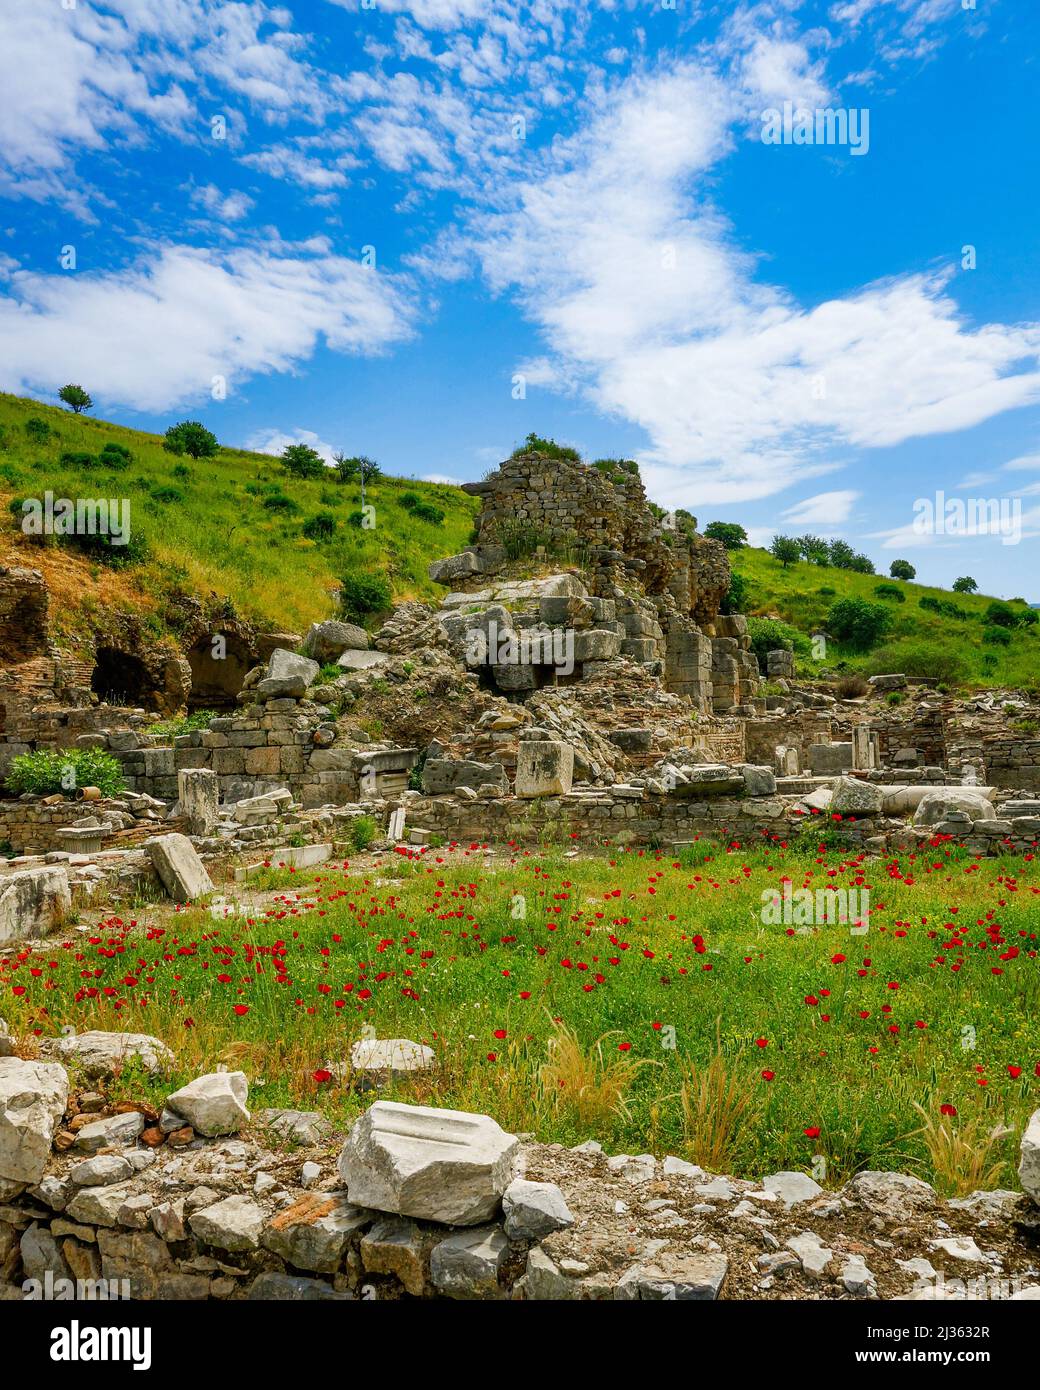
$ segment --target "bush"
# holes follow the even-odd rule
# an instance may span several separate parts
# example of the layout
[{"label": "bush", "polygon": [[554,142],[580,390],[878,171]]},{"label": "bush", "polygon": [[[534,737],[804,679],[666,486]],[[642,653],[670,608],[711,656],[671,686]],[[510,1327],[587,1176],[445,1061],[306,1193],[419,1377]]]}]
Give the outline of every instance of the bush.
[{"label": "bush", "polygon": [[410,510],[420,505],[422,500],[418,495],[411,491],[407,491],[400,496],[398,500],[400,506],[406,510]]},{"label": "bush", "polygon": [[982,619],[988,624],[993,624],[1003,628],[1014,628],[1017,623],[1017,617],[1015,611],[1008,605],[995,600],[987,606]]},{"label": "bush", "polygon": [[411,508],[411,516],[435,525],[443,523],[445,515],[443,511],[425,502],[419,502]]},{"label": "bush", "polygon": [[752,650],[758,659],[762,671],[766,671],[768,651],[784,649],[803,656],[808,655],[811,650],[811,644],[804,634],[782,621],[751,616],[748,620],[748,629]]},{"label": "bush", "polygon": [[362,622],[371,615],[385,611],[390,607],[392,594],[388,581],[381,575],[355,571],[346,573],[341,580],[340,601],[342,616],[350,621]]},{"label": "bush", "polygon": [[892,562],[890,566],[890,576],[895,579],[910,581],[914,579],[916,575],[916,569],[912,564],[904,559],[897,559]]},{"label": "bush", "polygon": [[219,446],[216,436],[198,421],[182,421],[168,428],[164,435],[163,447],[166,451],[178,455],[186,454],[195,459],[212,457],[218,452]]},{"label": "bush", "polygon": [[51,430],[46,421],[34,416],[27,419],[24,426],[26,434],[30,441],[34,443],[44,443],[50,438]]},{"label": "bush", "polygon": [[720,612],[727,615],[744,613],[748,605],[748,587],[746,579],[738,572],[732,570],[729,589],[723,598],[720,607]]},{"label": "bush", "polygon": [[151,497],[156,501],[163,504],[169,504],[184,501],[184,493],[176,487],[171,485],[160,485],[152,488]]},{"label": "bush", "polygon": [[90,470],[97,466],[98,460],[94,455],[84,451],[63,451],[60,456],[60,464],[65,467],[86,470]]},{"label": "bush", "polygon": [[898,586],[891,584],[880,584],[874,587],[874,593],[875,597],[885,600],[895,602],[900,604],[905,602],[905,593]]},{"label": "bush", "polygon": [[844,699],[853,699],[860,698],[870,693],[872,688],[867,680],[858,672],[839,678],[835,683],[835,689],[839,698]]},{"label": "bush", "polygon": [[40,750],[16,756],[12,761],[6,779],[7,786],[14,792],[47,795],[61,793],[71,798],[77,789],[86,786],[97,786],[105,797],[118,795],[124,788],[122,767],[117,758],[103,749],[73,749],[63,750]]},{"label": "bush", "polygon": [[126,471],[133,461],[133,454],[129,449],[117,443],[109,441],[103,447],[98,459],[99,464],[118,472]]},{"label": "bush", "polygon": [[1005,627],[993,625],[987,625],[983,630],[982,642],[991,645],[1010,646],[1012,641],[1011,634]]},{"label": "bush", "polygon": [[151,556],[150,547],[138,529],[131,527],[126,544],[113,544],[111,537],[105,534],[71,533],[60,538],[61,543],[78,551],[87,557],[114,569],[127,568],[145,563]]},{"label": "bush", "polygon": [[330,512],[321,511],[305,522],[302,528],[302,533],[306,538],[316,542],[320,542],[330,539],[336,530],[336,519]]},{"label": "bush", "polygon": [[265,509],[272,512],[293,513],[299,510],[295,501],[281,491],[275,491],[264,498],[261,505]]},{"label": "bush", "polygon": [[969,674],[968,664],[959,647],[943,639],[908,638],[888,644],[872,653],[866,666],[867,674],[883,674],[897,671],[912,676],[935,678],[953,686],[963,682]]},{"label": "bush", "polygon": [[827,624],[829,631],[836,637],[858,651],[868,651],[877,644],[890,628],[892,619],[889,610],[883,605],[856,598],[839,599],[829,610]]},{"label": "bush", "polygon": [[970,594],[976,592],[978,587],[977,582],[970,576],[964,576],[956,579],[952,586],[953,592]]},{"label": "bush", "polygon": [[[554,440],[538,436],[532,432],[527,435],[524,441],[513,450],[511,457],[515,458],[525,454],[535,453],[552,458],[580,461],[580,455],[574,447],[558,445]],[[630,461],[612,460],[599,460],[595,466],[602,464],[619,466]],[[633,463],[632,469],[638,471]]]},{"label": "bush", "polygon": [[351,821],[349,829],[349,838],[356,852],[362,852],[374,839],[377,832],[377,826],[375,820],[369,815],[362,815]]}]

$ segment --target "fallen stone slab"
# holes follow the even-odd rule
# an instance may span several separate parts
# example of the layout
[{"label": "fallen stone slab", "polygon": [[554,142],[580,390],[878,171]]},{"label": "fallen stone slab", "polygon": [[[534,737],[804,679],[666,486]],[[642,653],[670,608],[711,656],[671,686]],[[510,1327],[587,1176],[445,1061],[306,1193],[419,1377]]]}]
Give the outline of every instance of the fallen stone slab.
[{"label": "fallen stone slab", "polygon": [[865,1170],[856,1174],[843,1189],[843,1195],[860,1203],[878,1215],[893,1221],[905,1221],[924,1208],[934,1205],[937,1200],[935,1190],[926,1182],[910,1175],[895,1172]]},{"label": "fallen stone slab", "polygon": [[190,840],[182,834],[170,833],[148,840],[147,845],[148,852],[155,870],[168,894],[178,902],[193,902],[215,891],[212,882]]},{"label": "fallen stone slab", "polygon": [[960,786],[936,788],[921,798],[914,816],[914,826],[928,828],[938,825],[948,818],[951,812],[963,812],[972,820],[980,819],[991,820],[997,818],[993,805],[977,788]]},{"label": "fallen stone slab", "polygon": [[878,784],[863,781],[857,778],[842,776],[836,780],[829,808],[831,813],[846,816],[868,816],[880,814],[882,809],[884,795],[882,787]]},{"label": "fallen stone slab", "polygon": [[355,1072],[401,1075],[433,1069],[436,1065],[436,1054],[432,1048],[407,1039],[366,1039],[353,1043],[350,1056],[351,1066]]},{"label": "fallen stone slab", "polygon": [[264,1213],[258,1205],[246,1196],[232,1195],[212,1205],[193,1212],[189,1218],[189,1225],[193,1233],[206,1244],[231,1252],[242,1252],[259,1249],[264,1223]]},{"label": "fallen stone slab", "polygon": [[813,1179],[803,1172],[793,1171],[782,1171],[763,1178],[763,1187],[765,1191],[773,1193],[789,1208],[803,1202],[809,1201],[822,1194],[823,1188]]},{"label": "fallen stone slab", "polygon": [[11,873],[0,882],[0,944],[29,938],[46,936],[64,923],[71,909],[71,891],[67,871],[62,865],[47,865]]},{"label": "fallen stone slab", "polygon": [[345,650],[337,659],[336,664],[346,671],[360,671],[382,667],[388,664],[391,658],[388,653],[372,650]]},{"label": "fallen stone slab", "polygon": [[574,1219],[558,1186],[550,1183],[528,1181],[517,1178],[511,1183],[503,1195],[504,1229],[510,1239],[538,1240],[552,1233],[574,1225]]},{"label": "fallen stone slab", "polygon": [[313,1272],[333,1273],[337,1271],[353,1234],[370,1224],[373,1219],[372,1213],[362,1210],[345,1200],[340,1194],[309,1193],[279,1213],[266,1224],[261,1241],[265,1248],[280,1256],[297,1269]]},{"label": "fallen stone slab", "polygon": [[488,1116],[382,1101],[374,1103],[353,1125],[339,1160],[339,1171],[353,1203],[394,1214],[455,1225],[476,1225],[496,1214],[502,1195],[511,1181],[520,1143]]},{"label": "fallen stone slab", "polygon": [[128,1062],[137,1063],[152,1076],[176,1064],[174,1054],[162,1041],[149,1035],[91,1030],[83,1033],[65,1036],[49,1041],[44,1050],[65,1060],[74,1060],[86,1078],[92,1080],[113,1078]]},{"label": "fallen stone slab", "polygon": [[304,1112],[288,1109],[269,1109],[258,1113],[257,1118],[259,1122],[269,1128],[282,1139],[286,1139],[303,1147],[314,1147],[320,1143],[328,1127],[324,1117],[318,1112]]},{"label": "fallen stone slab", "polygon": [[527,738],[518,743],[515,782],[515,795],[522,798],[565,795],[570,792],[573,780],[574,762],[574,750],[569,744],[552,740],[539,740]]},{"label": "fallen stone slab", "polygon": [[65,1069],[58,1064],[24,1060],[16,1057],[0,1057],[0,1179],[32,1184],[38,1183],[43,1176],[50,1156],[53,1137],[63,1116],[68,1099],[68,1078]]},{"label": "fallen stone slab", "polygon": [[614,1289],[614,1300],[662,1301],[713,1301],[719,1298],[728,1270],[728,1259],[724,1254],[671,1252],[664,1249],[653,1259],[627,1270]]},{"label": "fallen stone slab", "polygon": [[197,1078],[168,1097],[167,1108],[184,1119],[197,1133],[207,1137],[214,1137],[235,1133],[250,1121],[250,1113],[247,1108],[248,1082],[243,1072],[217,1072]]},{"label": "fallen stone slab", "polygon": [[368,650],[371,644],[368,633],[358,625],[337,620],[328,620],[311,625],[302,643],[304,654],[320,664],[327,664],[336,660],[345,650]]},{"label": "fallen stone slab", "polygon": [[83,1127],[75,1135],[75,1149],[90,1153],[94,1153],[103,1148],[114,1147],[126,1147],[135,1144],[145,1127],[144,1116],[135,1110],[103,1118]]},{"label": "fallen stone slab", "polygon": [[449,1297],[459,1299],[486,1299],[501,1296],[502,1290],[499,1281],[509,1250],[509,1243],[502,1230],[494,1226],[458,1232],[439,1242],[432,1250],[430,1260],[430,1279],[437,1291]]},{"label": "fallen stone slab", "polygon": [[106,1186],[129,1181],[132,1177],[134,1170],[131,1164],[122,1156],[111,1154],[98,1154],[75,1164],[68,1174],[69,1182],[77,1187]]}]

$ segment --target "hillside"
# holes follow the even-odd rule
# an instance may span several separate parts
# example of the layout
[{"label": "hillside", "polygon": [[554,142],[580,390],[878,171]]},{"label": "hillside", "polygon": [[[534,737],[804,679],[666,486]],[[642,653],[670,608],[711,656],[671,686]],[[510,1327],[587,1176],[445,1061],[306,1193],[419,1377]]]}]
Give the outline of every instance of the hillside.
[{"label": "hillside", "polygon": [[[263,627],[298,630],[333,613],[339,580],[347,573],[385,574],[396,599],[431,595],[440,591],[427,577],[428,560],[462,549],[469,537],[478,504],[456,487],[385,477],[366,487],[366,502],[375,508],[375,527],[361,530],[349,520],[360,508],[360,486],[340,483],[331,469],[327,480],[302,481],[288,475],[276,457],[223,447],[214,458],[196,461],[164,451],[161,437],[0,393],[0,563],[42,569],[52,594],[52,621],[59,636],[84,634],[96,613],[116,607],[145,611],[157,637],[164,634],[166,601],[181,594],[229,600],[235,612]],[[11,516],[10,502],[29,496],[41,498],[48,489],[57,498],[128,498],[134,539],[143,538],[148,554],[139,562],[112,567],[49,537],[46,544],[20,533],[21,512]],[[328,540],[311,541],[302,534],[303,525],[321,511],[332,515],[336,527]],[[400,503],[409,493],[443,513],[442,523],[421,519]],[[129,450],[130,460],[116,471],[96,459],[108,442]],[[30,426],[31,418],[44,422],[48,436]],[[86,460],[63,460],[63,455],[86,455]]]},{"label": "hillside", "polygon": [[[798,631],[788,636],[795,648],[799,675],[813,676],[823,668],[860,671],[867,675],[895,671],[938,679],[945,684],[1036,686],[1040,672],[1040,625],[1021,615],[1035,612],[1022,602],[1003,605],[1019,619],[1019,625],[1001,628],[1008,640],[993,636],[994,623],[986,620],[987,611],[996,601],[991,596],[953,593],[943,589],[799,561],[785,568],[765,550],[745,547],[729,552],[744,610],[752,617],[752,630],[760,624],[755,620],[774,616]],[[868,651],[857,650],[846,642],[829,640],[824,660],[814,660],[808,635],[827,627],[831,607],[841,599],[858,599],[882,606],[890,613],[890,630]],[[880,587],[901,592],[903,600],[875,593]],[[928,607],[935,602],[944,606],[943,613]]]}]

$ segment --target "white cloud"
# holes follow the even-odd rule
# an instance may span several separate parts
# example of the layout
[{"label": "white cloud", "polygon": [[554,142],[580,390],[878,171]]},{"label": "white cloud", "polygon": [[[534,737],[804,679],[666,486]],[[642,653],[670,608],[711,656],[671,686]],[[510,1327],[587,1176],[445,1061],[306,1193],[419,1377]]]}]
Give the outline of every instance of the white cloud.
[{"label": "white cloud", "polygon": [[230,392],[249,374],[289,371],[311,355],[322,340],[334,351],[371,355],[408,336],[415,311],[404,283],[329,252],[316,242],[310,249],[263,245],[217,252],[179,245],[161,246],[129,269],[102,274],[45,274],[6,270],[6,293],[0,296],[0,383],[9,391],[52,393],[60,381],[89,377],[88,389],[101,399],[143,410],[160,410],[210,393],[214,378],[225,378]]},{"label": "white cloud", "polygon": [[421,474],[421,480],[429,483],[438,484],[447,484],[460,486],[463,480],[456,477],[437,473]]},{"label": "white cloud", "polygon": [[242,191],[235,191],[225,194],[215,185],[211,183],[204,185],[194,186],[189,189],[189,197],[194,204],[209,213],[217,220],[225,222],[235,222],[245,217],[254,205],[254,200]]},{"label": "white cloud", "polygon": [[1040,454],[1032,454],[1017,457],[1002,466],[1005,471],[1025,471],[1040,470]]},{"label": "white cloud", "polygon": [[855,502],[861,496],[860,492],[853,490],[837,490],[818,494],[801,501],[783,512],[784,519],[791,524],[838,525],[848,520]]},{"label": "white cloud", "polygon": [[[385,13],[407,15],[423,28],[452,29],[464,26],[486,16],[491,8],[491,0],[377,0],[377,11]],[[373,9],[364,10],[360,0],[331,0],[332,4],[365,17],[371,16]]]},{"label": "white cloud", "polygon": [[290,434],[277,429],[261,430],[250,435],[243,447],[248,450],[278,456],[290,445],[300,443],[307,445],[316,451],[328,465],[333,466],[335,448],[312,431],[298,428]]},{"label": "white cloud", "polygon": [[912,437],[965,429],[1009,408],[1040,400],[1040,328],[990,324],[974,330],[961,320],[945,274],[909,275],[869,286],[847,297],[804,308],[782,289],[756,279],[754,263],[737,250],[729,228],[711,207],[702,186],[704,175],[731,147],[731,124],[743,99],[714,75],[686,63],[649,77],[638,76],[597,98],[579,135],[558,143],[533,175],[495,190],[501,209],[476,221],[472,238],[493,288],[514,291],[552,350],[538,378],[579,384],[597,408],[643,426],[652,441],[640,458],[653,493],[661,503],[675,505],[693,489],[702,504],[768,496],[795,481],[834,471],[836,450],[888,446]]}]

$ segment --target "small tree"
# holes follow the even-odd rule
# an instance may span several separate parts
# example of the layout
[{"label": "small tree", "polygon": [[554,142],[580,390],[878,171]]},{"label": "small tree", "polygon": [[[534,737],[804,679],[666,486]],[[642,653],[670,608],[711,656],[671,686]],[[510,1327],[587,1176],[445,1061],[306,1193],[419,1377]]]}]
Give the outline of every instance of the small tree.
[{"label": "small tree", "polygon": [[302,443],[293,443],[285,447],[281,456],[282,467],[294,477],[311,480],[320,479],[326,475],[326,466],[320,455],[311,447]]},{"label": "small tree", "polygon": [[893,578],[908,581],[914,580],[916,574],[916,569],[911,563],[903,559],[895,559],[890,566],[890,576]]},{"label": "small tree", "polygon": [[865,555],[861,553],[854,553],[849,568],[851,571],[863,574],[875,574],[875,567],[872,561]]},{"label": "small tree", "polygon": [[819,565],[824,565],[828,564],[829,554],[828,543],[823,537],[807,534],[796,538],[801,554],[806,560]]},{"label": "small tree", "polygon": [[195,459],[212,457],[218,452],[219,446],[216,436],[198,421],[182,421],[168,428],[164,436],[163,447],[166,451],[176,455],[186,454]]},{"label": "small tree", "polygon": [[976,581],[970,576],[956,578],[952,586],[953,592],[969,594],[977,592],[978,586]]},{"label": "small tree", "polygon": [[730,523],[719,521],[708,523],[703,534],[709,538],[719,541],[728,550],[736,550],[748,545],[748,537],[745,528],[736,523]]},{"label": "small tree", "polygon": [[792,563],[798,561],[801,556],[801,548],[795,539],[779,535],[774,535],[770,547],[770,552],[782,565],[785,569]]},{"label": "small tree", "polygon": [[74,413],[78,414],[93,407],[92,397],[78,384],[69,383],[63,386],[58,393],[59,399],[71,408]]},{"label": "small tree", "polygon": [[840,538],[829,542],[829,559],[831,566],[842,569],[851,569],[855,558],[855,553],[850,544]]},{"label": "small tree", "polygon": [[360,484],[362,509],[365,505],[365,490],[367,484],[381,476],[380,466],[368,456],[345,456],[341,451],[333,455],[336,469],[341,483],[346,483],[357,480]]}]

